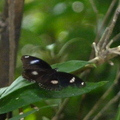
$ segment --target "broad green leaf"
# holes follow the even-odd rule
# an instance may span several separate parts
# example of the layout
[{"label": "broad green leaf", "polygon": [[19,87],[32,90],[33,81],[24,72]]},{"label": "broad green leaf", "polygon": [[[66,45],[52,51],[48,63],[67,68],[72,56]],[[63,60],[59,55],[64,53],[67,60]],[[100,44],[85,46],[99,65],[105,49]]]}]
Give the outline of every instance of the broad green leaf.
[{"label": "broad green leaf", "polygon": [[[0,94],[0,100],[2,97],[7,96],[9,94],[17,90],[24,87],[30,85],[30,84],[34,84],[27,81],[27,80],[23,80],[23,77],[21,76],[16,79],[9,87],[3,88],[0,89],[0,93],[4,90],[4,94]],[[5,89],[5,90],[4,90]]]},{"label": "broad green leaf", "polygon": [[0,114],[5,113],[11,111],[12,111],[19,108],[33,103],[41,100],[48,99],[63,98],[75,96],[84,94],[91,91],[92,90],[101,86],[105,84],[106,82],[107,81],[103,81],[95,83],[86,83],[86,86],[82,88],[73,87],[69,87],[62,89],[64,90],[58,91],[51,91],[45,90],[39,87],[38,84],[34,83],[30,83],[30,82],[25,80],[21,77],[20,76],[17,80],[12,83],[2,95],[0,98]]},{"label": "broad green leaf", "polygon": [[86,65],[90,63],[86,61],[74,60],[70,60],[72,61],[69,61],[57,64],[52,65],[53,68],[58,68],[58,71],[68,72],[69,73],[80,69],[81,68],[82,68]]}]

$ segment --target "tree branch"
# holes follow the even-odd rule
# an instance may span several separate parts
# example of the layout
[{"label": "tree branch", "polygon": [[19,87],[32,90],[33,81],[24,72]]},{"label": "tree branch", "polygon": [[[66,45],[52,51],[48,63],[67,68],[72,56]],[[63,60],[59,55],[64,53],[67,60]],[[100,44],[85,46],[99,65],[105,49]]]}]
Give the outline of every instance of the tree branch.
[{"label": "tree branch", "polygon": [[113,88],[115,85],[116,87],[116,83],[117,84],[120,77],[120,71],[118,71],[116,75],[116,77],[113,84],[112,85],[101,97],[90,111],[85,117],[83,120],[88,120],[93,113],[95,112],[102,102],[109,94]]},{"label": "tree branch", "polygon": [[[103,64],[104,62],[108,61],[113,58],[117,56],[118,55],[120,55],[120,46],[114,47],[115,48],[110,48],[110,44],[111,46],[112,42],[111,43],[112,39],[108,44],[108,40],[109,40],[112,33],[114,27],[119,15],[120,11],[120,7],[119,5],[115,12],[113,18],[112,22],[111,23],[107,28],[104,33],[97,45],[96,45],[95,41],[93,44],[95,52],[95,56],[96,54],[95,58],[91,59],[89,62],[93,63],[97,65]],[[64,101],[61,106],[59,110],[58,110],[56,114],[53,118],[52,120],[58,120],[59,117],[61,113],[64,109],[67,103],[68,102]],[[116,0],[112,0],[114,1],[112,2],[107,14],[107,18],[109,14],[113,7],[116,2]],[[89,67],[91,68],[91,64],[90,67],[89,65],[85,68],[87,69]],[[87,120],[86,118],[83,120]],[[107,19],[108,18],[104,19],[107,20]],[[88,115],[87,119],[89,117]],[[104,22],[105,24],[105,21]]]},{"label": "tree branch", "polygon": [[120,97],[120,90],[115,97],[108,102],[105,106],[93,119],[94,120],[98,120],[101,115],[105,113],[104,112],[108,109],[110,105],[118,101]]},{"label": "tree branch", "polygon": [[[15,63],[17,51],[17,48],[20,34],[21,20],[22,20],[23,8],[24,0],[5,0],[4,10],[3,13],[2,17],[2,21],[0,25],[2,26],[1,34],[0,53],[0,58],[3,58],[1,59],[0,60],[0,87],[4,87],[8,85],[13,81],[14,73]],[[6,114],[2,114],[1,116],[0,114],[0,118],[4,120],[6,118]],[[10,111],[10,115],[11,117],[11,113]]]},{"label": "tree branch", "polygon": [[112,40],[108,43],[109,40],[114,28],[116,22],[120,13],[120,5],[119,5],[115,12],[111,23],[106,29],[100,40],[96,46],[96,44],[94,41],[93,45],[95,52],[95,56],[96,54],[95,59],[94,57],[91,61],[90,59],[90,62],[97,64],[95,65],[102,64],[107,61],[117,56],[118,55],[120,55],[120,46],[118,46],[114,48],[110,48],[111,43],[112,45],[113,40]]},{"label": "tree branch", "polygon": [[99,29],[95,39],[95,42],[98,42],[101,32],[107,21],[113,9],[113,8],[117,2],[117,0],[113,0],[110,5],[107,11],[101,26],[100,29]]},{"label": "tree branch", "polygon": [[64,100],[60,106],[54,117],[53,116],[52,120],[59,120],[61,114],[68,103],[70,98],[68,98],[64,99]]},{"label": "tree branch", "polygon": [[14,10],[15,12],[14,7],[15,9],[14,4],[15,6],[14,2],[15,4],[15,0],[9,0],[8,3],[9,1],[8,5],[9,3],[8,11],[8,15],[9,19],[8,19],[9,33],[9,84],[13,82],[14,78],[14,71],[15,61],[14,63],[15,59],[15,24],[14,23],[15,15]]}]

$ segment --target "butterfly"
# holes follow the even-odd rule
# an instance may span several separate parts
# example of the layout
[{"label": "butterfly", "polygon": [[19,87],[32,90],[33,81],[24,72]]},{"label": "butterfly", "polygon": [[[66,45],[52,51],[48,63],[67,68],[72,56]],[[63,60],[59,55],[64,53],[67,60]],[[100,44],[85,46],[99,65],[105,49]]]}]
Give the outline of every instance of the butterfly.
[{"label": "butterfly", "polygon": [[34,81],[42,88],[49,90],[61,90],[61,89],[66,87],[69,86],[75,86],[80,87],[85,86],[85,82],[83,80],[76,76],[75,75],[63,72],[56,71],[58,70],[56,69],[52,69],[50,65],[46,62],[41,59],[39,59],[39,58],[27,55],[22,56],[21,58],[23,65],[23,69],[24,69],[22,74],[23,78],[27,79],[27,80],[32,82],[33,81]]}]

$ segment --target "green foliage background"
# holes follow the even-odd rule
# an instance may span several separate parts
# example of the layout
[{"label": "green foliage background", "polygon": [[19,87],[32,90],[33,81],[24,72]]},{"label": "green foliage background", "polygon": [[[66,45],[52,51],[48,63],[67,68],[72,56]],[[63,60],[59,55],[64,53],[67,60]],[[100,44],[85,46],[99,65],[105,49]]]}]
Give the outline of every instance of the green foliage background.
[{"label": "green foliage background", "polygon": [[[89,0],[81,0],[77,1],[73,0],[25,0],[24,12],[21,35],[20,39],[18,55],[16,71],[16,78],[21,75],[22,68],[22,64],[20,59],[23,54],[32,55],[43,59],[51,65],[60,62],[71,60],[81,60],[88,61],[92,50],[92,44],[96,36],[97,32],[100,27],[107,10],[112,0],[103,0],[105,1],[97,0],[94,1],[96,6],[98,10],[98,15],[93,10]],[[116,59],[114,59],[115,65],[111,67],[108,63],[106,63],[93,69],[87,76],[83,76],[84,81],[94,82],[103,81],[110,81],[106,85],[95,90],[85,95],[81,96],[72,97],[65,108],[62,115],[64,116],[62,120],[78,120],[78,118],[82,120],[92,108],[99,99],[104,92],[112,85],[115,78],[119,63],[119,57]],[[50,120],[55,114],[58,109],[58,105],[57,107],[50,107],[41,109],[37,112],[26,117],[25,120]],[[114,103],[102,116],[103,117],[99,119],[112,120],[117,118],[117,114],[119,110],[118,107],[118,103]],[[92,117],[94,117],[98,111],[110,101],[116,94],[119,89],[119,86],[114,87],[109,95],[100,106],[96,112]],[[64,99],[51,99],[53,100],[42,101],[35,104],[41,108],[41,107],[53,104],[58,104],[59,106]],[[32,108],[25,107],[25,112]],[[18,115],[17,111],[14,111],[14,115]],[[120,31],[118,27],[116,27],[116,31]],[[118,45],[117,41],[114,45]],[[2,0],[0,4],[1,6],[3,1]],[[113,33],[113,37],[114,35],[117,33]],[[92,120],[92,118],[89,119]],[[2,5],[1,8],[2,10]],[[118,25],[119,27],[119,22]]]}]

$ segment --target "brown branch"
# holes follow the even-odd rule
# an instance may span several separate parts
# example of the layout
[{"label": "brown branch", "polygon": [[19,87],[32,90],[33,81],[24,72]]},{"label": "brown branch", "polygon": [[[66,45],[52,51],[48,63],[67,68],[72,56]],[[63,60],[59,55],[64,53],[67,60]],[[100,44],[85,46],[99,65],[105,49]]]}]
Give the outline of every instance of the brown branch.
[{"label": "brown branch", "polygon": [[117,20],[120,13],[120,5],[119,5],[116,10],[115,12],[111,23],[106,29],[99,42],[97,45],[98,48],[104,49],[109,40],[112,33]]},{"label": "brown branch", "polygon": [[[110,44],[111,45],[113,41],[117,40],[117,39],[119,36],[119,34],[117,35],[108,43],[108,39],[109,40],[112,33],[114,27],[119,15],[119,7],[118,7],[115,13],[114,12],[114,16],[113,19],[111,23],[106,29],[97,45],[96,45],[95,41],[93,44],[95,52],[95,58],[94,58],[89,61],[97,65],[103,64],[104,62],[108,61],[113,58],[117,56],[118,55],[120,55],[120,46],[114,47],[116,48],[110,48]],[[98,104],[102,101],[98,101],[98,102],[95,106],[88,114],[84,119],[84,120],[88,120],[89,118],[98,107]],[[113,0],[113,1],[108,11],[109,11],[109,13],[110,15],[110,11],[112,10],[112,8],[116,2],[116,0]],[[97,35],[95,40],[97,43],[98,37],[100,35],[98,32],[98,35]],[[101,99],[103,99],[109,91],[107,91],[102,97]],[[105,23],[105,21],[104,21],[101,27],[100,32],[102,28]],[[106,19],[103,19],[107,21],[108,13],[105,15],[107,15]],[[93,53],[92,52],[91,57],[93,57]],[[109,90],[113,87],[112,85]],[[87,66],[85,67],[89,67],[89,65]],[[90,68],[91,67],[93,66],[90,66]]]},{"label": "brown branch", "polygon": [[104,108],[92,119],[94,120],[98,120],[101,115],[102,117],[102,113],[103,115],[104,113],[110,106],[111,105],[115,103],[119,100],[120,96],[120,90],[115,97],[108,102],[105,106],[106,107],[102,107]]},{"label": "brown branch", "polygon": [[[114,48],[108,48],[106,50],[104,50],[98,53],[95,53],[99,55],[89,61],[90,62],[97,65],[103,64],[104,62],[106,62],[119,55],[120,55],[120,46]],[[94,47],[96,47],[96,45],[94,44]],[[97,50],[96,52],[98,52]],[[96,48],[95,49],[96,49]]]},{"label": "brown branch", "polygon": [[0,87],[3,87],[8,85],[9,81],[9,67],[8,69],[9,65],[9,53],[8,55],[9,51],[9,41],[8,26],[7,20],[8,16],[8,11],[7,13],[8,4],[6,0],[5,4],[5,8],[2,17],[3,15],[3,18],[4,22],[3,20],[4,25],[1,32],[1,36],[0,51],[0,58],[3,58],[1,59],[0,60],[0,74],[1,72],[0,77]]},{"label": "brown branch", "polygon": [[[111,13],[113,9],[113,8],[115,5],[117,1],[118,0],[113,0],[110,5],[107,12],[106,13],[105,17],[104,18],[101,26],[99,30],[97,30],[97,34],[95,39],[94,42],[98,43],[98,41],[103,30],[103,27],[105,27],[105,23],[106,24]],[[90,57],[91,60],[94,56],[93,54],[95,53],[92,51]],[[106,35],[104,32],[103,35],[104,36],[100,39],[104,39],[106,37],[104,35]],[[109,30],[106,29],[105,31],[107,32]]]},{"label": "brown branch", "polygon": [[[21,20],[22,20],[23,8],[24,0],[5,0],[4,11],[3,10],[2,20],[3,20],[1,25],[2,25],[1,37],[0,50],[0,74],[0,87],[3,87],[9,85],[13,80],[15,64],[15,62],[17,51],[18,43],[20,34]],[[4,119],[6,118],[6,114],[2,114],[1,116],[0,114],[0,118]],[[10,114],[11,116],[11,111]]]},{"label": "brown branch", "polygon": [[62,103],[60,106],[60,107],[55,115],[52,119],[53,120],[59,120],[61,114],[68,103],[70,98],[66,98]]},{"label": "brown branch", "polygon": [[[119,7],[118,7],[115,13],[112,21],[108,28],[106,29],[100,41],[100,44],[99,42],[97,46],[94,42],[94,47],[96,55],[97,56],[89,61],[89,62],[93,63],[97,65],[103,64],[104,62],[108,61],[118,55],[120,55],[120,46],[113,48],[109,48],[112,42],[108,43],[108,47],[107,45],[107,41],[108,41],[110,37],[116,22],[118,18],[119,12]],[[64,109],[67,103],[68,102],[63,102],[60,108],[57,112],[55,116],[54,116],[52,120],[58,120],[60,115],[61,115],[61,113]],[[116,2],[116,0],[113,0],[113,1],[110,7],[106,16],[108,17],[110,13],[110,11],[111,11],[113,7]],[[90,67],[91,69],[91,65],[89,66],[90,65],[86,66],[86,68]],[[102,25],[104,25],[106,21],[104,21],[104,24]],[[107,20],[107,18],[104,19]]]},{"label": "brown branch", "polygon": [[[98,23],[99,17],[99,12],[94,2],[94,0],[89,0],[90,3],[92,7],[94,12],[95,12],[96,18],[96,23]],[[96,32],[98,32],[98,25],[96,25]]]},{"label": "brown branch", "polygon": [[[2,20],[2,25],[5,25],[3,26],[2,27],[1,36],[0,53],[0,58],[3,58],[1,59],[0,60],[0,69],[1,67],[0,71],[1,75],[0,76],[0,87],[3,87],[8,85],[9,81],[9,76],[11,75],[13,78],[13,74],[12,71],[14,71],[15,64],[15,60],[17,51],[18,43],[20,34],[21,20],[22,20],[23,8],[24,0],[15,0],[14,3],[16,5],[11,4],[11,7],[9,6],[10,0],[6,0],[5,2],[4,9],[2,17],[4,18],[2,18],[3,22]],[[9,53],[11,50],[13,55],[9,54]],[[12,73],[9,74],[9,71]],[[13,79],[12,77],[11,82]],[[12,0],[11,2],[13,2]],[[14,45],[14,49],[13,47]],[[10,62],[12,63],[9,63]],[[10,68],[11,67],[13,68]]]},{"label": "brown branch", "polygon": [[9,17],[9,63],[10,61],[9,66],[10,66],[9,69],[9,84],[13,82],[14,78],[14,71],[16,60],[15,62],[16,57],[16,53],[18,45],[18,42],[20,34],[21,20],[22,20],[23,6],[24,0],[18,1],[20,0],[9,0],[9,7],[8,9],[9,13],[8,11]]},{"label": "brown branch", "polygon": [[104,49],[109,40],[111,35],[112,35],[113,30],[117,20],[120,13],[120,3],[118,7],[116,10],[111,23],[109,27],[108,28],[108,32],[104,40],[104,42],[101,48]]},{"label": "brown branch", "polygon": [[14,63],[15,59],[13,58],[15,58],[14,54],[15,56],[15,28],[14,21],[15,15],[14,10],[15,12],[14,8],[14,4],[15,6],[14,1],[15,0],[9,0],[8,3],[9,1],[8,5],[9,3],[8,11],[8,15],[9,19],[8,19],[9,33],[9,84],[13,82],[14,78],[14,71],[15,61]]},{"label": "brown branch", "polygon": [[93,45],[95,52],[96,57],[93,59],[89,61],[92,62],[96,64],[102,64],[107,61],[117,56],[118,55],[120,55],[120,46],[114,48],[110,48],[111,43],[112,45],[112,40],[108,43],[109,40],[112,33],[117,20],[120,13],[120,5],[119,5],[115,12],[111,23],[106,29],[100,40],[96,46],[96,44],[94,41]]},{"label": "brown branch", "polygon": [[99,39],[101,32],[103,28],[107,22],[108,19],[113,9],[113,8],[117,2],[117,0],[113,0],[110,5],[110,6],[107,11],[102,24],[99,30],[98,31],[97,36],[96,34],[95,42],[97,43]]},{"label": "brown branch", "polygon": [[114,42],[120,39],[120,34],[119,32],[116,36],[114,36],[113,40],[112,38],[113,42]]},{"label": "brown branch", "polygon": [[120,77],[120,71],[118,71],[116,75],[116,77],[113,84],[112,85],[102,96],[97,102],[87,115],[85,117],[83,120],[88,120],[93,113],[95,112],[102,102],[109,94],[112,90],[115,85],[116,87],[116,83],[117,84]]},{"label": "brown branch", "polygon": [[95,12],[97,16],[98,14],[98,10],[96,6],[95,5],[94,1],[93,0],[89,0],[94,12]]}]

